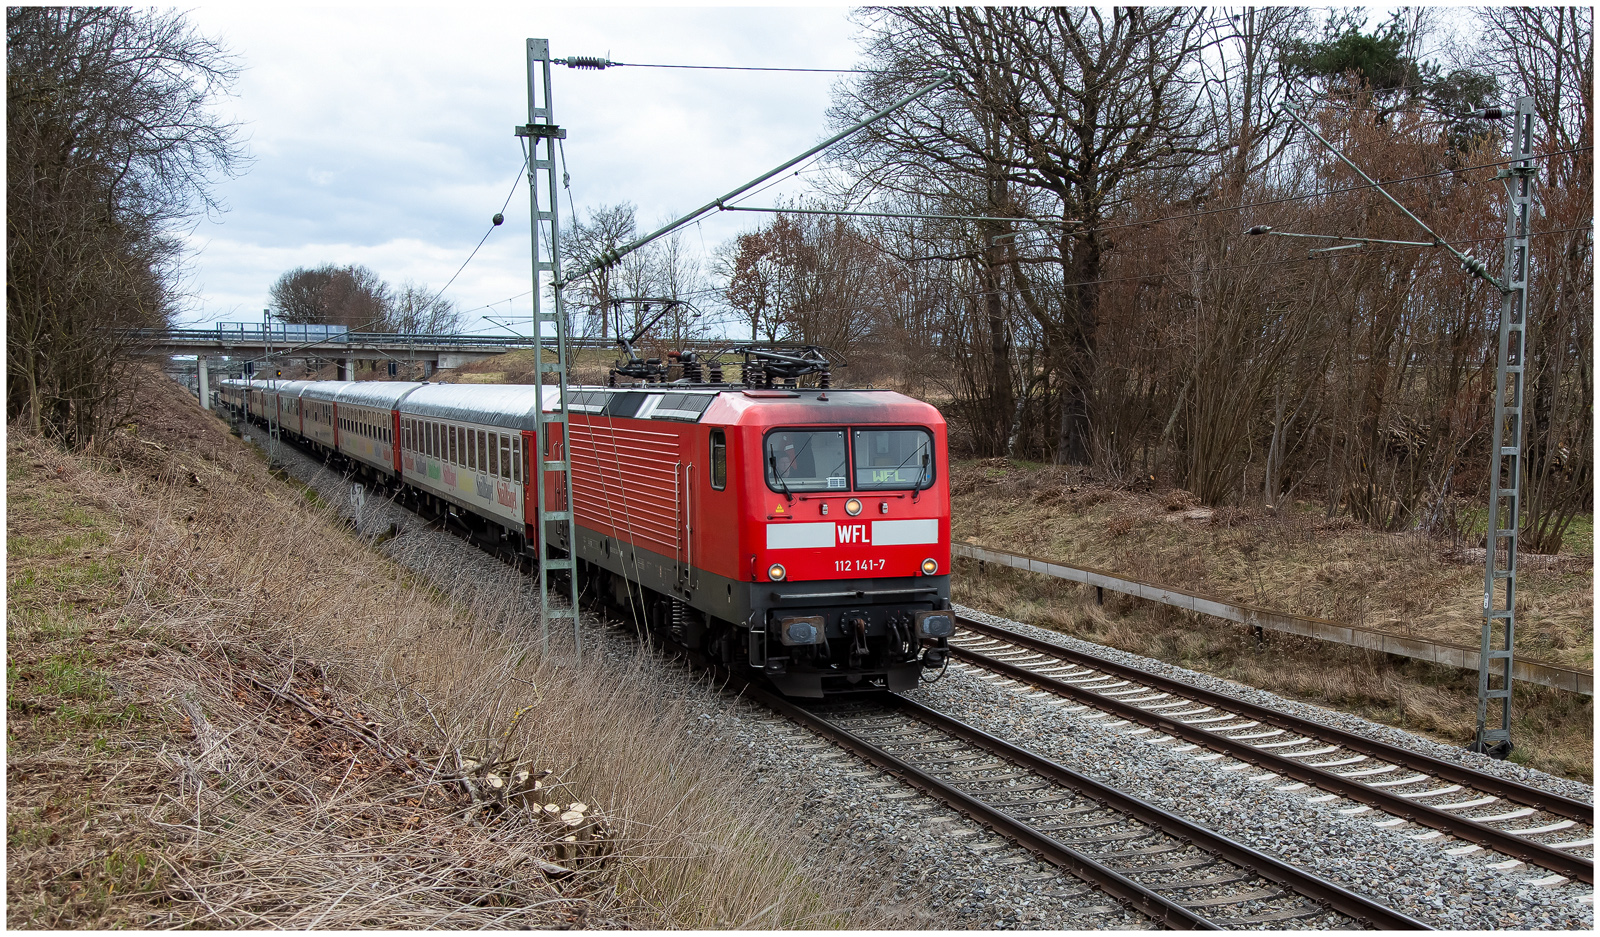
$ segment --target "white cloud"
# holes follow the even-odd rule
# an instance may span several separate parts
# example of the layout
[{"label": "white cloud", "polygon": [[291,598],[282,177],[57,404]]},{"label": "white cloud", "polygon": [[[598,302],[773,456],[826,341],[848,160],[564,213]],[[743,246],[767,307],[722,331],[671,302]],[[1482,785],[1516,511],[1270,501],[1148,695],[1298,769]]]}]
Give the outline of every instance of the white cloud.
[{"label": "white cloud", "polygon": [[[410,279],[441,288],[484,235],[516,178],[522,155],[511,128],[526,121],[524,38],[549,38],[554,55],[607,55],[620,62],[849,67],[857,54],[845,8],[645,8],[467,7],[463,9],[209,5],[192,9],[195,26],[235,50],[246,70],[226,110],[243,120],[255,162],[247,174],[218,188],[230,212],[198,226],[189,241],[199,249],[187,277],[196,302],[188,318],[257,317],[273,279],[297,265],[362,263],[394,282]],[[564,150],[578,212],[626,200],[636,204],[642,227],[685,213],[805,149],[824,136],[832,75],[623,68],[595,72],[555,68],[556,120],[570,132]],[[527,189],[520,186],[498,228],[448,293],[466,309],[528,291]],[[722,215],[686,232],[686,245],[710,249],[761,217]],[[793,181],[760,197],[761,201],[796,187]],[[512,304],[525,315],[527,299]]]}]

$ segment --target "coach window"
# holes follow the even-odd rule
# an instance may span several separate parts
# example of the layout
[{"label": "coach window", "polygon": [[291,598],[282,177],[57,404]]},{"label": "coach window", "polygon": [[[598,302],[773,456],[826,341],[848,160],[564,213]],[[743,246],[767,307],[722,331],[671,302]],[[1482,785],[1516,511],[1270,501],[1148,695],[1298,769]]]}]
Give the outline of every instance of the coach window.
[{"label": "coach window", "polygon": [[511,464],[510,437],[502,434],[499,437],[500,465],[500,477],[509,480],[511,476],[510,468]]},{"label": "coach window", "polygon": [[480,471],[484,471],[488,474],[497,474],[494,448],[497,434],[486,431],[478,431],[476,437]]},{"label": "coach window", "polygon": [[520,483],[522,479],[521,440],[520,435],[512,435],[511,440],[511,455],[512,459],[511,476],[512,481]]},{"label": "coach window", "polygon": [[469,469],[481,471],[483,466],[479,453],[478,447],[474,443],[474,439],[475,433],[469,429],[466,433],[466,454],[467,466]]},{"label": "coach window", "polygon": [[726,485],[727,463],[727,451],[725,435],[725,431],[719,429],[711,431],[710,437],[711,455],[711,483],[713,488],[717,490],[724,490]]}]

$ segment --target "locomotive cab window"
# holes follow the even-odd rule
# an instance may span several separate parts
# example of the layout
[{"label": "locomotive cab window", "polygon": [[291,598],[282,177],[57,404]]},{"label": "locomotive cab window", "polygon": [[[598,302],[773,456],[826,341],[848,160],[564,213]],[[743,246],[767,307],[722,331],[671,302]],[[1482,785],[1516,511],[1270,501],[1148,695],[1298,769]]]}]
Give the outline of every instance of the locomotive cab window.
[{"label": "locomotive cab window", "polygon": [[854,429],[852,435],[856,490],[919,490],[930,486],[934,478],[932,434],[920,429]]},{"label": "locomotive cab window", "polygon": [[774,491],[784,493],[847,490],[849,483],[844,429],[821,430],[779,429],[768,433],[765,442],[765,473],[768,486]]},{"label": "locomotive cab window", "polygon": [[711,431],[710,438],[711,462],[711,485],[716,490],[724,490],[726,486],[727,466],[727,451],[725,431],[719,429]]}]

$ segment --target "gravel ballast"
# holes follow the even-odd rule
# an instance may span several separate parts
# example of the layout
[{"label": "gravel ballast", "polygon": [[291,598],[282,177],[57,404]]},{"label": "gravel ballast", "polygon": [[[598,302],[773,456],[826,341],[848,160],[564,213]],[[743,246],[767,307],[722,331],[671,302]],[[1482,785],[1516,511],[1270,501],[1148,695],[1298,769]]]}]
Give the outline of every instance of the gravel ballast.
[{"label": "gravel ballast", "polygon": [[[1117,721],[1063,712],[1061,700],[1033,697],[1031,687],[969,675],[953,665],[938,683],[909,692],[910,697],[1282,859],[1308,867],[1333,882],[1364,892],[1439,928],[1591,929],[1593,906],[1579,902],[1591,889],[1578,883],[1535,885],[1543,869],[1488,869],[1500,855],[1448,857],[1438,845],[1409,839],[1418,828],[1377,829],[1372,819],[1339,815],[1349,802],[1307,803],[1307,791],[1281,792],[1247,778],[1260,772],[1227,770],[1230,760],[1199,762],[1172,743],[1154,744],[1126,734],[1132,727],[1095,725]],[[751,775],[752,794],[792,804],[796,844],[858,870],[863,882],[892,878],[890,922],[920,928],[1128,929],[1152,926],[1149,921],[885,773],[752,703],[730,699],[673,661],[657,662],[662,692],[689,702],[703,724],[703,735],[727,747],[729,759]],[[1592,802],[1592,787],[1451,748],[1381,725],[964,608],[962,613],[1122,663]],[[447,557],[460,583],[505,581],[505,565],[382,498],[371,497],[362,510],[361,530],[391,532],[377,548],[419,572]],[[282,446],[278,458],[290,474],[351,515],[346,479],[292,447]],[[587,612],[581,620],[585,646],[620,661],[639,653],[636,644]],[[510,601],[538,615],[533,578]]]}]

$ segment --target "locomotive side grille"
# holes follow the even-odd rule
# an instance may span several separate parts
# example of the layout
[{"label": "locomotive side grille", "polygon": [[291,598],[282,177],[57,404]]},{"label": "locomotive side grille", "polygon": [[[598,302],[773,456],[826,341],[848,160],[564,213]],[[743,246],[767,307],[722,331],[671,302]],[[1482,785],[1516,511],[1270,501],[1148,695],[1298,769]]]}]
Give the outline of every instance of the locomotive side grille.
[{"label": "locomotive side grille", "polygon": [[679,556],[681,515],[677,474],[680,452],[677,434],[574,421],[570,425],[574,510],[583,525],[669,556]]}]

